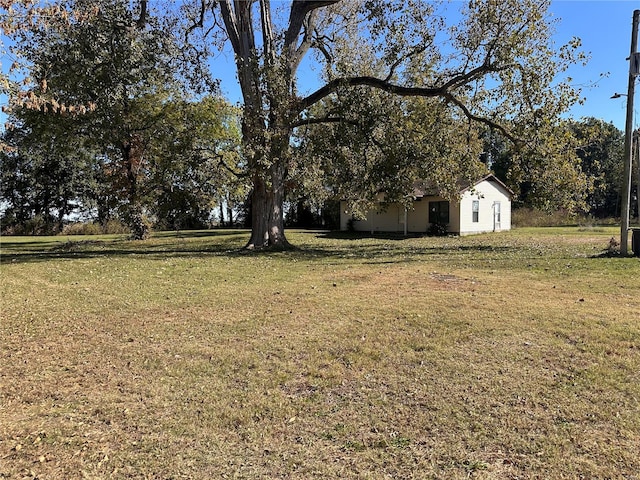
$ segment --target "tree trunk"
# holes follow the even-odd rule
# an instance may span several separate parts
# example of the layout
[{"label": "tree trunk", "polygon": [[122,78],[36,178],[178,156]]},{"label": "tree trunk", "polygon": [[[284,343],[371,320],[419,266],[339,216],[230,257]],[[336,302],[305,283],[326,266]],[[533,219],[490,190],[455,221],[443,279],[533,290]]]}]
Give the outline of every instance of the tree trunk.
[{"label": "tree trunk", "polygon": [[138,189],[138,174],[137,169],[139,165],[140,159],[135,156],[133,147],[129,141],[122,148],[123,159],[125,163],[126,171],[128,198],[128,204],[126,208],[126,218],[128,225],[132,231],[133,240],[143,240],[148,238],[150,233],[149,227],[144,221]]},{"label": "tree trunk", "polygon": [[130,225],[129,225],[132,230],[132,235],[134,240],[143,240],[148,238],[150,233],[149,228],[144,221],[142,213],[138,211],[135,211],[131,213]]},{"label": "tree trunk", "polygon": [[228,223],[228,227],[233,227],[234,225],[233,206],[232,208],[231,200],[228,199],[226,203],[227,213]]},{"label": "tree trunk", "polygon": [[336,3],[340,0],[296,0],[292,2],[289,23],[284,36],[284,43],[278,52],[279,39],[273,29],[273,25],[270,0],[259,0],[260,31],[262,35],[260,46],[256,44],[253,16],[253,1],[218,0],[221,16],[235,55],[237,71],[244,102],[243,127],[243,140],[249,168],[253,177],[252,210],[252,233],[246,249],[268,248],[285,249],[290,247],[284,232],[284,216],[283,207],[285,196],[284,188],[290,156],[290,142],[294,121],[300,110],[292,107],[296,103],[295,72],[302,58],[311,46],[314,12],[319,8]]},{"label": "tree trunk", "polygon": [[255,173],[254,177],[252,197],[252,230],[251,237],[246,247],[248,249],[260,249],[264,248],[287,249],[291,247],[285,236],[284,227],[284,214],[283,210],[284,198],[284,188],[285,170],[279,162],[270,167],[268,174]]}]

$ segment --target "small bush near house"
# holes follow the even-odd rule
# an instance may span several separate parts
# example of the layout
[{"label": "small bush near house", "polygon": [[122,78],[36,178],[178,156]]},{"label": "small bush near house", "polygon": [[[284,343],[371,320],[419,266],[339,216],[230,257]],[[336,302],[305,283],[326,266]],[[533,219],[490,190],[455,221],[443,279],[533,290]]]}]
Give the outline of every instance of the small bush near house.
[{"label": "small bush near house", "polygon": [[447,224],[439,222],[437,222],[430,225],[427,232],[429,236],[446,236],[448,233]]}]

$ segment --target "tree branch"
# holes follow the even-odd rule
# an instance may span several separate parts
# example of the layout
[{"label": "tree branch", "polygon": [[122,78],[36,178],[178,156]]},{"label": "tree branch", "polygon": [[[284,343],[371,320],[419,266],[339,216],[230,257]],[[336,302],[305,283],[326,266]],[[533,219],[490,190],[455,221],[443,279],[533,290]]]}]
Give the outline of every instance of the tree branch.
[{"label": "tree branch", "polygon": [[223,155],[219,153],[217,153],[218,161],[218,165],[224,168],[238,179],[243,178],[247,178],[251,175],[247,172],[237,172],[225,162]]},{"label": "tree branch", "polygon": [[[304,55],[311,45],[311,33],[313,29],[313,24],[315,19],[313,14],[317,9],[338,3],[343,0],[293,0],[290,12],[288,27],[285,36],[284,50],[286,53],[291,73],[295,71]],[[305,32],[302,42],[298,46],[298,39],[304,26]]]},{"label": "tree branch", "polygon": [[271,14],[270,0],[260,0],[261,20],[262,26],[263,46],[265,57],[265,63],[269,65],[273,65],[275,61],[275,56],[276,54],[274,46],[274,38]]},{"label": "tree branch", "polygon": [[220,153],[217,149],[213,148],[202,147],[198,148],[195,148],[195,151],[208,153],[217,159],[218,166],[222,167],[233,175],[237,178],[247,178],[251,175],[246,172],[238,172],[226,163],[223,153]]},{"label": "tree branch", "polygon": [[325,42],[325,40],[331,40],[327,36],[319,35],[318,31],[314,31],[314,37],[312,46],[316,49],[323,55],[325,59],[328,64],[332,64],[334,60],[332,55]]},{"label": "tree branch", "polygon": [[498,123],[490,119],[473,114],[465,104],[447,91],[442,97],[459,108],[467,118],[476,122],[489,126],[491,128],[499,131],[516,146],[519,146],[521,143],[520,139],[511,134],[507,129]]},{"label": "tree branch", "polygon": [[361,76],[359,77],[350,77],[334,79],[308,96],[298,101],[298,114],[335,92],[341,87],[348,86],[367,86],[402,96],[415,96],[430,97],[443,96],[446,92],[446,87],[436,87],[432,88],[420,87],[408,87],[397,85],[381,79],[369,76]]},{"label": "tree branch", "polygon": [[423,52],[428,48],[428,45],[420,45],[412,48],[406,55],[402,56],[395,61],[390,67],[389,73],[385,79],[387,82],[391,80],[398,66],[399,66],[406,60],[410,59],[410,58]]},{"label": "tree branch", "polygon": [[347,123],[353,125],[358,125],[359,122],[352,120],[346,119],[342,117],[337,117],[328,116],[320,118],[309,118],[296,122],[291,125],[293,128],[297,128],[305,126],[324,124]]},{"label": "tree branch", "polygon": [[201,0],[200,4],[199,19],[192,24],[185,32],[185,41],[187,40],[191,32],[197,28],[202,28],[204,25],[204,18],[206,10],[206,4],[205,0]]},{"label": "tree branch", "polygon": [[[240,41],[237,20],[236,16],[229,0],[219,0],[220,9],[228,36],[235,54],[240,54]],[[203,7],[205,3],[205,0],[201,0]],[[203,15],[204,9],[203,9],[200,14]]]},{"label": "tree branch", "polygon": [[136,23],[138,29],[142,29],[146,23],[147,17],[147,13],[148,1],[146,0],[140,0],[140,14],[138,19]]}]

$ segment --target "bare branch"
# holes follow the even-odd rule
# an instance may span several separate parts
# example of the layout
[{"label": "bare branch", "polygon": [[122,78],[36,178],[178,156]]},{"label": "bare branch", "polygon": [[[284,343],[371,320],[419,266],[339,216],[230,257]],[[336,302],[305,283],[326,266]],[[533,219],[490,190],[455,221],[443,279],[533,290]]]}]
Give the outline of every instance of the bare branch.
[{"label": "bare branch", "polygon": [[294,123],[291,125],[293,128],[297,128],[305,126],[324,124],[346,123],[354,125],[358,125],[358,122],[340,117],[327,116],[320,118],[310,118],[304,119]]},{"label": "bare branch", "polygon": [[[284,50],[289,61],[289,67],[292,73],[294,72],[304,55],[311,45],[311,35],[315,21],[315,16],[314,14],[317,9],[338,3],[343,0],[293,0],[290,13],[288,28],[285,34],[285,39]],[[304,27],[305,32],[302,42],[298,46],[298,39]]]},{"label": "bare branch", "polygon": [[[367,86],[401,96],[428,97],[440,97],[459,108],[468,119],[488,126],[499,131],[516,145],[520,145],[520,140],[513,135],[502,125],[488,118],[474,114],[465,104],[451,93],[452,89],[458,88],[489,73],[511,68],[513,66],[493,66],[488,59],[483,64],[465,73],[457,75],[439,87],[410,87],[398,85],[389,82],[389,78],[383,79],[367,76],[342,78],[333,80],[298,102],[298,113],[303,111],[345,86]],[[328,117],[321,119],[309,119],[297,121],[294,126],[301,126],[307,124],[334,123],[345,120],[334,117]]]},{"label": "bare branch", "polygon": [[423,87],[408,87],[397,85],[381,79],[369,76],[362,76],[358,77],[350,77],[334,79],[305,98],[299,100],[298,105],[298,112],[301,112],[335,92],[341,87],[348,86],[367,86],[402,96],[415,96],[430,97],[443,96],[446,92],[446,87],[427,88]]},{"label": "bare branch", "polygon": [[273,28],[272,24],[270,0],[260,0],[261,20],[262,25],[263,45],[266,63],[270,65],[274,65],[276,52],[275,52]]},{"label": "bare branch", "polygon": [[[220,0],[219,4],[220,6],[220,11],[222,15],[226,31],[228,35],[234,51],[238,55],[240,51],[240,42],[238,24],[236,16],[229,0]],[[201,1],[204,6],[205,0],[201,0]]]},{"label": "bare branch", "polygon": [[319,35],[317,30],[314,32],[313,47],[315,48],[323,55],[325,59],[328,64],[332,64],[334,60],[333,56],[330,51],[325,42],[327,40],[331,41],[331,39],[324,35]]},{"label": "bare branch", "polygon": [[189,38],[190,33],[197,28],[202,28],[204,25],[204,18],[206,10],[206,0],[201,0],[200,4],[199,19],[195,22],[186,30],[185,35],[185,40]]},{"label": "bare branch", "polygon": [[[495,66],[487,59],[483,64],[467,72],[454,75],[450,80],[437,87],[410,87],[394,84],[389,81],[394,67],[400,60],[392,67],[392,71],[386,79],[381,79],[369,76],[349,77],[334,79],[305,98],[301,99],[298,103],[298,112],[301,112],[335,92],[341,87],[350,86],[367,86],[401,96],[440,97],[446,97],[453,90],[471,82],[487,74],[502,71],[513,67],[513,65]],[[420,49],[416,49],[411,55],[418,54]]]},{"label": "bare branch", "polygon": [[396,68],[402,64],[405,61],[416,55],[417,55],[425,51],[429,47],[426,45],[421,45],[415,47],[405,55],[399,58],[391,65],[389,73],[385,79],[386,82],[390,81],[395,73]]},{"label": "bare branch", "polygon": [[140,0],[140,14],[138,19],[136,23],[138,29],[142,29],[146,23],[147,17],[147,13],[148,1],[146,0]]},{"label": "bare branch", "polygon": [[218,153],[217,155],[218,159],[218,165],[224,168],[233,175],[237,178],[247,178],[251,175],[247,172],[238,172],[236,171],[225,162],[223,155]]},{"label": "bare branch", "polygon": [[233,175],[237,178],[247,178],[251,175],[247,172],[238,172],[226,163],[223,153],[220,153],[217,149],[213,148],[204,147],[200,147],[195,149],[195,151],[200,152],[208,153],[217,159],[218,166],[222,167]]},{"label": "bare branch", "polygon": [[443,88],[448,91],[452,89],[458,88],[490,73],[494,73],[507,70],[518,66],[516,65],[505,65],[497,66],[491,62],[490,58],[488,56],[483,63],[477,67],[467,72],[458,74],[456,75],[443,85]]}]

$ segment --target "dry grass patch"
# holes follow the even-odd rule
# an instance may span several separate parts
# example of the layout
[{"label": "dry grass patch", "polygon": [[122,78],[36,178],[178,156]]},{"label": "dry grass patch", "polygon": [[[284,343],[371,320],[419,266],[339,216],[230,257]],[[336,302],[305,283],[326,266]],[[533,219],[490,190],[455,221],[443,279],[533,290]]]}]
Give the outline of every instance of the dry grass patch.
[{"label": "dry grass patch", "polygon": [[637,478],[640,467],[640,329],[637,322],[640,311],[639,261],[633,258],[593,258],[605,247],[612,232],[532,231],[474,237],[400,240],[332,237],[303,232],[291,234],[300,251],[257,255],[236,253],[245,239],[245,232],[177,237],[167,234],[139,244],[112,237],[62,247],[57,239],[3,240],[0,375],[0,478]]}]

